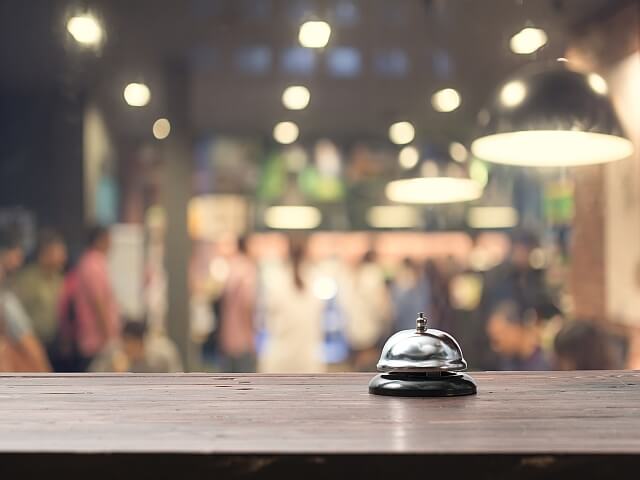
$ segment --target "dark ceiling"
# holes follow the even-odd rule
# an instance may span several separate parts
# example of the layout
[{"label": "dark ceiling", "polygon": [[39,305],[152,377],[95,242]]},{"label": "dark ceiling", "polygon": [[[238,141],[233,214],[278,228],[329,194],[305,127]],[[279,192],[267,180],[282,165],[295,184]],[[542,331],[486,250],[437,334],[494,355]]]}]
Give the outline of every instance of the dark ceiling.
[{"label": "dark ceiling", "polygon": [[[40,0],[5,0],[0,2],[0,64],[3,70],[0,82],[3,93],[63,87],[72,95],[85,92],[102,99],[114,123],[125,133],[149,136],[149,121],[167,112],[167,100],[184,106],[188,122],[197,136],[215,133],[268,136],[275,122],[292,119],[300,125],[302,140],[326,136],[338,139],[386,139],[388,125],[397,120],[411,120],[416,126],[419,138],[439,142],[466,140],[482,103],[501,79],[525,63],[562,57],[574,28],[619,7],[627,1],[583,0],[350,0],[302,1],[272,0],[110,0],[79,2]],[[314,68],[305,73],[286,71],[284,57],[297,43],[297,29],[303,20],[314,17],[328,20],[333,29],[328,47],[311,55]],[[108,37],[100,54],[79,51],[63,28],[70,13],[87,8],[102,20]],[[508,39],[528,23],[546,30],[550,42],[535,55],[515,56],[508,48]],[[134,112],[121,101],[125,83],[140,80],[150,84],[153,100],[147,108]],[[312,97],[309,108],[298,112],[286,111],[279,101],[284,86],[300,83],[309,87]],[[347,46],[359,59],[359,70],[352,76],[338,77],[328,69],[333,49]],[[429,101],[431,93],[443,87],[455,87],[462,95],[462,106],[453,113],[434,113]],[[177,65],[182,67],[183,79],[173,74]]]}]

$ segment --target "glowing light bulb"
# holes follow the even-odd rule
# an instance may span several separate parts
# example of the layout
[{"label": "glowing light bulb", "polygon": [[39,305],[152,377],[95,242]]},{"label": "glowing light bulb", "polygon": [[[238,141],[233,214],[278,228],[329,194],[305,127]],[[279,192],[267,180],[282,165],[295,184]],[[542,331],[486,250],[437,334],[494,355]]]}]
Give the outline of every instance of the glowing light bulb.
[{"label": "glowing light bulb", "polygon": [[419,152],[417,148],[413,146],[404,146],[400,151],[398,155],[398,162],[400,166],[404,169],[408,170],[416,166],[419,160]]},{"label": "glowing light bulb", "polygon": [[532,54],[547,43],[547,36],[545,31],[541,29],[529,27],[526,27],[514,35],[510,40],[510,47],[512,51],[517,54]]},{"label": "glowing light bulb", "polygon": [[523,82],[519,81],[513,81],[506,84],[502,89],[500,93],[500,100],[505,106],[510,108],[519,105],[524,99],[526,97],[527,91],[526,87]]},{"label": "glowing light bulb", "polygon": [[308,21],[301,25],[298,37],[301,45],[308,48],[322,48],[326,46],[329,40],[331,33],[331,28],[329,24],[323,21]]},{"label": "glowing light bulb", "polygon": [[310,99],[310,91],[306,87],[302,86],[290,86],[285,89],[282,95],[282,102],[284,106],[288,109],[293,110],[301,110],[307,107],[309,103]]},{"label": "glowing light bulb", "polygon": [[299,134],[299,128],[295,123],[288,121],[278,123],[274,128],[273,133],[274,138],[278,143],[285,144],[290,144],[296,141]]},{"label": "glowing light bulb", "polygon": [[169,120],[165,118],[158,118],[154,123],[152,128],[153,134],[156,139],[161,140],[167,138],[170,133],[171,127]]},{"label": "glowing light bulb", "polygon": [[449,146],[449,154],[451,158],[455,161],[460,163],[464,162],[467,158],[468,154],[466,147],[462,144],[458,142],[452,142]]},{"label": "glowing light bulb", "polygon": [[396,144],[406,144],[411,142],[415,137],[415,127],[409,122],[404,121],[400,122],[397,122],[391,125],[389,129],[389,137],[392,142]]},{"label": "glowing light bulb", "polygon": [[606,95],[608,91],[608,87],[606,81],[599,75],[595,73],[591,73],[587,76],[587,80],[591,88],[597,93],[601,95]]},{"label": "glowing light bulb", "polygon": [[97,19],[91,15],[79,15],[70,18],[67,23],[67,30],[78,43],[87,46],[93,46],[97,45],[101,42],[103,35],[103,31]]},{"label": "glowing light bulb", "polygon": [[461,98],[459,93],[454,88],[446,88],[436,92],[432,95],[431,102],[434,109],[439,112],[450,112],[455,110],[461,105]]},{"label": "glowing light bulb", "polygon": [[142,83],[130,83],[124,88],[123,96],[127,104],[131,106],[140,107],[147,105],[149,103],[151,96],[148,86]]}]

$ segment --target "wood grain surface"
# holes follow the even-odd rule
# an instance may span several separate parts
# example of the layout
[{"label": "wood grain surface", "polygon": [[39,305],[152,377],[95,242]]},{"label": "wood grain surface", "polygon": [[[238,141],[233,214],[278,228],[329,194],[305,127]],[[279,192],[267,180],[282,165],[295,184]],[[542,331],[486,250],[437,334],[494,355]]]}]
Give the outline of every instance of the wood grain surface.
[{"label": "wood grain surface", "polygon": [[402,398],[374,396],[367,393],[367,383],[373,374],[287,375],[223,375],[187,374],[165,375],[0,375],[0,453],[152,453],[253,455],[414,453],[427,454],[624,454],[640,454],[640,372],[617,372],[473,373],[479,392],[477,396],[450,398]]}]

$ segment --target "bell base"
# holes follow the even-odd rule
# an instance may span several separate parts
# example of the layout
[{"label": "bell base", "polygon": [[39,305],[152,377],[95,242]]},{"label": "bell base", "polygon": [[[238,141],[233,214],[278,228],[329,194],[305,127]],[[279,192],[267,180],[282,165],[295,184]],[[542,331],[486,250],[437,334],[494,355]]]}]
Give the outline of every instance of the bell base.
[{"label": "bell base", "polygon": [[380,373],[369,382],[369,393],[378,395],[412,397],[445,397],[460,396],[476,394],[477,390],[475,382],[471,376],[467,374],[454,372],[437,375],[428,375],[424,373],[392,373]]}]

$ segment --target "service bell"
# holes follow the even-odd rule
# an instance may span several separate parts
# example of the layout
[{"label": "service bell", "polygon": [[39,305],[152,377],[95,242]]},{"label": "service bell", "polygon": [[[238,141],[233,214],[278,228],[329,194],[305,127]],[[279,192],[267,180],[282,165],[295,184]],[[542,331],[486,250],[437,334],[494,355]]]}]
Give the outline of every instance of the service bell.
[{"label": "service bell", "polygon": [[381,372],[369,382],[369,393],[383,395],[425,397],[456,396],[476,394],[477,390],[476,385],[471,376],[460,372],[467,368],[460,346],[452,336],[440,330],[427,328],[427,320],[423,313],[418,313],[415,330],[403,330],[390,337],[384,346],[376,369]]}]

